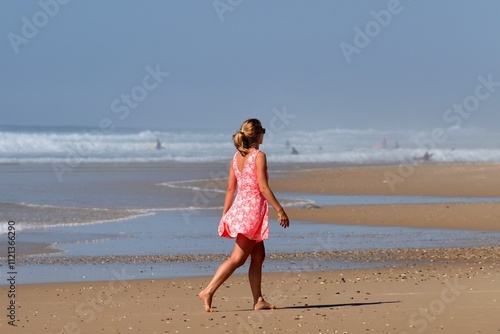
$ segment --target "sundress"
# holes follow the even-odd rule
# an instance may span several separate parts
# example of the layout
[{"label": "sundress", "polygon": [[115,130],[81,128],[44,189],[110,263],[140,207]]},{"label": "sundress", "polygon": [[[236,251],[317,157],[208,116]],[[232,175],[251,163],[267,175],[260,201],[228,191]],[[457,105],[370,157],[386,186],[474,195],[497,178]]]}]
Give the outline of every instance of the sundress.
[{"label": "sundress", "polygon": [[260,191],[257,178],[256,160],[259,150],[255,150],[247,160],[240,173],[237,164],[237,158],[238,152],[233,156],[232,165],[237,181],[237,191],[236,196],[230,208],[222,218],[219,224],[218,230],[220,237],[235,238],[238,234],[242,234],[249,239],[259,241],[268,239],[269,228],[268,225],[268,205],[267,201]]}]

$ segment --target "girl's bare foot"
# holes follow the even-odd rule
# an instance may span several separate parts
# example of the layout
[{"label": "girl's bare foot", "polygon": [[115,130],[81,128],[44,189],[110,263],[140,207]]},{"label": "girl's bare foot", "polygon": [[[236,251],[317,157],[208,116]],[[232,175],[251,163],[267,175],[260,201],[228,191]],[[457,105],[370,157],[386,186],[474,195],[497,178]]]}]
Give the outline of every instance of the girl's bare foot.
[{"label": "girl's bare foot", "polygon": [[200,292],[198,296],[204,303],[205,311],[208,312],[212,312],[211,304],[212,304],[212,295],[208,293],[203,290],[203,291]]},{"label": "girl's bare foot", "polygon": [[255,310],[260,310],[271,309],[275,309],[277,308],[273,305],[267,302],[262,298],[259,298],[259,299],[256,304],[255,302],[254,309]]}]

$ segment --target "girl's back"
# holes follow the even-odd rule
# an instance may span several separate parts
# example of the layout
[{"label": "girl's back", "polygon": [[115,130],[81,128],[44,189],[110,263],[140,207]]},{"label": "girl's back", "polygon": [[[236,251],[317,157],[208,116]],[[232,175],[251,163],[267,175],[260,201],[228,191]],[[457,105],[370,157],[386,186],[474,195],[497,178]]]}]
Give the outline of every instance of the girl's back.
[{"label": "girl's back", "polygon": [[233,158],[233,169],[238,183],[238,193],[244,193],[249,192],[255,195],[260,194],[258,182],[257,175],[256,161],[259,150],[255,150],[244,157],[237,151]]}]

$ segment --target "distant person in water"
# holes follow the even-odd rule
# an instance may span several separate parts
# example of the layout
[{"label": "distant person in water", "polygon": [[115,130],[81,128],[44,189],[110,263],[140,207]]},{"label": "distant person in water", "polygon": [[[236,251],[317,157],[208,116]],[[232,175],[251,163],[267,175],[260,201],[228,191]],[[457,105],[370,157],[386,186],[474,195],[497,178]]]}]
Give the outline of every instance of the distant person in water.
[{"label": "distant person in water", "polygon": [[160,140],[158,139],[157,138],[156,149],[159,150],[160,150],[164,148],[162,145]]},{"label": "distant person in water", "polygon": [[293,147],[292,148],[291,154],[296,155],[300,154],[299,153],[296,149],[297,148]]},{"label": "distant person in water", "polygon": [[265,130],[258,119],[247,119],[233,136],[233,141],[237,151],[230,162],[227,188],[222,215],[218,229],[220,237],[235,238],[236,242],[231,256],[220,265],[209,284],[199,293],[199,297],[204,303],[205,311],[212,312],[212,300],[215,293],[218,289],[232,274],[236,269],[244,264],[249,256],[251,261],[248,273],[249,281],[253,297],[253,310],[273,309],[276,307],[264,300],[261,290],[262,270],[265,255],[264,240],[268,239],[269,230],[268,223],[268,203],[277,211],[279,224],[284,228],[289,227],[289,219],[283,208],[277,200],[268,184],[268,178],[266,156],[259,148],[263,141]]},{"label": "distant person in water", "polygon": [[429,151],[426,151],[422,158],[425,161],[429,161],[431,158],[433,154],[428,152]]},{"label": "distant person in water", "polygon": [[414,159],[419,160],[426,161],[430,161],[432,156],[433,156],[433,154],[428,152],[427,150],[425,153],[425,154],[420,157],[417,157]]}]

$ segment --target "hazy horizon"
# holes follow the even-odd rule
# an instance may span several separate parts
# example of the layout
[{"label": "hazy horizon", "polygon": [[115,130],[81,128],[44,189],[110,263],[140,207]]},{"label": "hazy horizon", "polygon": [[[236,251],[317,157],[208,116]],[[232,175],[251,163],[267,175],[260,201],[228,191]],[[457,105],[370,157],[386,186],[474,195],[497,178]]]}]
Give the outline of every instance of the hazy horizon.
[{"label": "hazy horizon", "polygon": [[273,1],[234,1],[218,0],[203,2],[147,1],[100,1],[39,0],[0,3],[1,62],[0,103],[2,114],[0,124],[24,126],[71,126],[95,128],[112,125],[116,128],[169,129],[236,129],[245,118],[256,117],[268,125],[290,130],[353,129],[411,129],[429,131],[434,129],[473,128],[500,130],[500,45],[497,41],[499,2],[402,0],[368,1]]}]

